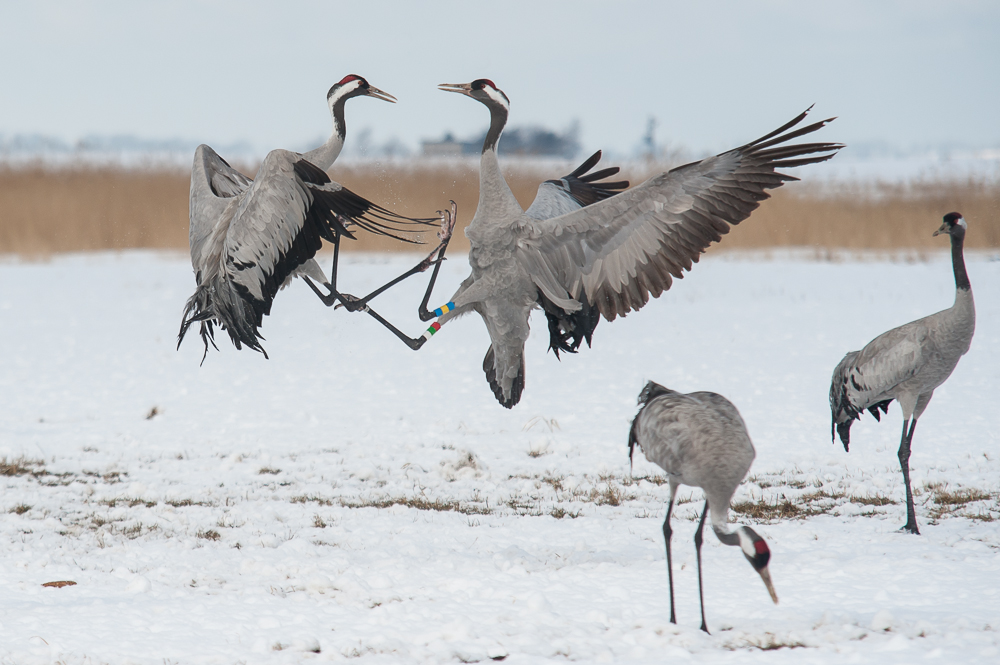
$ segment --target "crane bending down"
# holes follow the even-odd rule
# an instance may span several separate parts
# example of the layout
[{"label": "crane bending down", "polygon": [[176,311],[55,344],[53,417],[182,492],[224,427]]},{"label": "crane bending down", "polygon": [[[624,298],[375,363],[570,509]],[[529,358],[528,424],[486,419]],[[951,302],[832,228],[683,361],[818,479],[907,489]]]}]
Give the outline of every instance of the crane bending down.
[{"label": "crane bending down", "polygon": [[[346,133],[344,106],[349,98],[365,95],[394,103],[394,97],[370,85],[363,77],[349,75],[330,88],[327,99],[333,121],[333,135],[320,147],[304,154],[278,149],[267,154],[253,180],[236,171],[207,144],[197,147],[192,170],[190,201],[190,249],[197,287],[186,305],[178,337],[178,348],[191,324],[198,321],[207,356],[209,342],[215,347],[213,324],[225,329],[238,350],[243,345],[267,355],[259,342],[262,317],[269,313],[275,294],[295,276],[312,277],[330,290],[324,302],[355,299],[336,291],[340,236],[352,238],[351,227],[413,243],[399,234],[413,232],[406,226],[431,224],[434,220],[410,218],[388,211],[330,180],[325,172],[339,155]],[[325,239],[334,243],[334,262],[329,283],[313,258]],[[443,253],[443,244],[403,277],[428,268]]]},{"label": "crane bending down", "polygon": [[[479,79],[468,84],[441,84],[441,90],[463,94],[487,106],[492,119],[481,153],[479,208],[466,231],[470,244],[471,274],[461,285],[432,329],[473,310],[481,315],[492,340],[482,367],[499,404],[511,409],[520,399],[525,383],[523,346],[529,334],[529,311],[540,306],[546,313],[552,351],[576,352],[583,340],[589,342],[601,315],[609,321],[639,308],[671,287],[672,278],[681,278],[706,248],[755,210],[773,188],[798,179],[775,170],[826,161],[843,146],[835,143],[786,144],[791,140],[818,130],[830,119],[796,129],[806,113],[755,141],[716,156],[662,173],[629,190],[551,218],[536,216],[533,207],[523,211],[502,176],[497,158],[497,146],[508,116],[509,100],[489,79]],[[415,349],[423,342],[394,331],[401,339]]]},{"label": "crane bending down", "polygon": [[829,396],[832,415],[831,438],[835,427],[846,452],[849,448],[851,424],[867,409],[878,421],[895,398],[902,408],[903,425],[898,457],[904,479],[907,505],[907,522],[901,529],[919,535],[909,475],[909,460],[913,435],[917,420],[927,407],[935,389],[944,383],[951,374],[962,356],[969,350],[975,327],[975,309],[971,286],[964,262],[963,247],[967,224],[959,213],[953,212],[944,216],[942,226],[932,235],[949,234],[951,241],[953,270],[957,295],[952,307],[883,333],[867,344],[862,350],[849,352],[834,369]]},{"label": "crane bending down", "polygon": [[727,522],[731,499],[738,485],[745,477],[755,456],[755,452],[738,409],[724,397],[712,392],[679,393],[650,381],[639,394],[638,403],[641,407],[632,424],[629,436],[629,452],[630,462],[637,443],[648,460],[661,467],[668,475],[670,495],[663,531],[666,547],[671,612],[670,622],[676,624],[672,571],[670,518],[677,490],[681,484],[702,488],[707,500],[695,535],[702,628],[707,634],[703,600],[701,555],[702,534],[706,516],[710,510],[713,531],[723,544],[739,547],[756,572],[760,575],[774,603],[779,603],[769,573],[770,551],[766,542],[752,528],[741,526],[731,529]]}]

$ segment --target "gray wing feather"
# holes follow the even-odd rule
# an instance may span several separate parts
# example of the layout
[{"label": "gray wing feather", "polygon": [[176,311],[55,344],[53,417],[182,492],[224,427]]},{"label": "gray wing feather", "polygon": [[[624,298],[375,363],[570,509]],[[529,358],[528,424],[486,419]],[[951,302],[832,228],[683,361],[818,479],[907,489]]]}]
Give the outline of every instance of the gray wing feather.
[{"label": "gray wing feather", "polygon": [[712,241],[719,241],[729,228],[747,218],[769,195],[766,191],[798,178],[776,172],[776,168],[797,166],[827,160],[842,146],[829,143],[780,146],[781,142],[820,129],[828,120],[772,138],[803,120],[804,113],[784,127],[740,148],[654,176],[638,187],[570,213],[549,220],[524,219],[522,233],[515,256],[547,298],[567,311],[578,311],[581,297],[596,305],[608,321],[639,308],[671,286],[673,278],[682,278]]},{"label": "gray wing feather", "polygon": [[593,173],[587,173],[601,160],[602,152],[598,150],[570,173],[557,180],[549,180],[540,184],[534,201],[525,212],[527,216],[537,220],[544,220],[568,213],[615,195],[617,191],[627,189],[629,181],[608,182],[604,179],[618,173],[620,169],[616,167],[606,168]]},{"label": "gray wing feather", "polygon": [[196,148],[192,170],[189,204],[190,227],[189,236],[192,264],[197,269],[205,265],[207,256],[219,247],[210,247],[209,238],[232,199],[247,189],[253,180],[234,169],[209,146],[202,144]]},{"label": "gray wing feather", "polygon": [[932,343],[928,335],[926,326],[908,324],[882,334],[873,340],[860,351],[849,352],[834,370],[833,386],[841,390],[855,412],[859,413],[878,403],[894,397],[893,392],[898,386],[916,375],[923,363],[923,359]]},{"label": "gray wing feather", "polygon": [[[267,155],[258,172],[257,177],[240,200],[226,235],[222,268],[233,282],[259,301],[269,300],[273,293],[266,294],[268,284],[280,263],[288,261],[293,244],[303,232],[316,190],[338,192],[343,188],[335,182],[318,185],[303,181],[293,166],[302,158],[294,152],[276,149]],[[307,260],[303,257],[287,267],[292,273]],[[315,230],[317,248],[320,243],[321,232]],[[281,282],[285,281],[286,275],[281,275]]]}]

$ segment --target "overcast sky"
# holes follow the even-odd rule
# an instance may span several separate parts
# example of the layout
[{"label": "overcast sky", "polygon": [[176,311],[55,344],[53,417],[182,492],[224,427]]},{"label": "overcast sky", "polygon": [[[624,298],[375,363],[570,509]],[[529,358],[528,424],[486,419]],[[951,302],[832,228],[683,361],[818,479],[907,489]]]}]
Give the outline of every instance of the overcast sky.
[{"label": "overcast sky", "polygon": [[89,134],[130,134],[145,138],[182,138],[216,145],[245,140],[257,148],[304,148],[330,130],[325,94],[344,74],[357,73],[400,99],[395,106],[369,98],[354,99],[347,107],[348,137],[369,126],[378,143],[394,137],[413,147],[450,129],[462,138],[486,127],[487,111],[471,100],[437,91],[435,85],[490,77],[512,100],[510,126],[540,124],[560,131],[579,119],[584,147],[627,152],[639,145],[649,116],[658,118],[657,138],[698,151],[727,149],[767,132],[815,102],[816,114],[840,116],[821,138],[852,143],[882,141],[901,148],[952,143],[981,147],[1000,145],[1000,2],[845,1],[693,2],[636,1],[506,2],[203,2],[180,0],[154,4],[132,0],[97,2],[6,2],[0,5],[0,134],[41,133],[72,141]]}]

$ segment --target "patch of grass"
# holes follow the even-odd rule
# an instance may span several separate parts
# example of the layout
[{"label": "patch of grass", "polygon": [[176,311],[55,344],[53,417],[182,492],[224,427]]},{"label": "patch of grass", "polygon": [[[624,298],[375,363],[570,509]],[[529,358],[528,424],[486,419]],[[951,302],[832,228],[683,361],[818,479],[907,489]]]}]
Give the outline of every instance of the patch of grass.
[{"label": "patch of grass", "polygon": [[621,480],[621,484],[624,486],[628,486],[635,485],[642,481],[648,482],[657,486],[668,484],[669,480],[665,475],[648,475],[638,476],[626,475]]},{"label": "patch of grass", "polygon": [[221,535],[217,531],[213,530],[204,531],[200,530],[196,533],[196,537],[204,539],[213,541],[217,541],[221,539]]},{"label": "patch of grass", "polygon": [[875,506],[896,505],[898,502],[888,497],[879,495],[863,497],[853,496],[850,497],[850,502],[862,505]]},{"label": "patch of grass", "polygon": [[800,519],[828,513],[837,505],[838,501],[845,498],[846,494],[838,492],[831,493],[824,491],[816,491],[790,499],[786,496],[782,495],[771,500],[764,499],[739,501],[731,505],[731,510],[738,514],[760,522],[769,522],[774,520],[791,519]]},{"label": "patch of grass", "polygon": [[[128,527],[124,527],[120,529],[120,533],[130,540],[137,538],[142,532],[143,526],[141,522]],[[113,525],[112,529],[112,533],[115,533],[115,529]]]},{"label": "patch of grass", "polygon": [[29,511],[33,507],[23,503],[16,506],[9,511],[11,514],[21,515]]},{"label": "patch of grass", "polygon": [[559,477],[547,476],[540,479],[544,483],[550,485],[555,492],[560,492],[565,491],[563,484],[564,477]]},{"label": "patch of grass", "polygon": [[332,506],[335,501],[313,495],[300,495],[302,496],[297,496],[290,499],[291,503],[298,503],[303,504],[313,502],[323,506]]},{"label": "patch of grass", "polygon": [[549,514],[553,517],[557,519],[563,519],[564,517],[568,517],[572,519],[575,519],[581,515],[582,511],[568,511],[560,507],[556,507],[551,510]]},{"label": "patch of grass", "polygon": [[0,476],[14,476],[29,475],[36,476],[45,474],[43,461],[26,458],[22,456],[14,459],[9,459],[6,457],[0,458]]},{"label": "patch of grass", "polygon": [[731,510],[738,515],[760,522],[768,522],[779,519],[801,518],[813,514],[804,506],[794,503],[783,497],[772,502],[762,499],[755,501],[741,501],[731,504]]},{"label": "patch of grass", "polygon": [[[103,473],[85,470],[81,472],[83,476],[101,479],[110,484],[121,482],[121,477],[129,475],[127,473],[114,471]],[[59,474],[62,475],[71,475],[69,474]]]},{"label": "patch of grass", "polygon": [[343,499],[339,500],[340,505],[347,508],[360,508],[371,507],[383,509],[398,505],[402,505],[419,510],[445,512],[456,512],[468,515],[490,515],[493,511],[488,508],[475,505],[465,504],[453,499],[429,499],[425,497],[380,497],[354,501]]},{"label": "patch of grass", "polygon": [[947,490],[943,484],[938,484],[933,489],[932,499],[935,505],[929,512],[932,518],[936,519],[948,515],[956,514],[960,516],[987,522],[992,522],[995,518],[988,512],[981,510],[975,514],[957,512],[971,503],[990,500],[994,498],[990,493],[975,488],[967,489]]},{"label": "patch of grass", "polygon": [[100,501],[99,504],[113,508],[120,504],[125,505],[129,507],[133,507],[141,505],[148,508],[152,508],[159,504],[155,501],[149,501],[138,498],[116,498],[114,499],[108,499]]},{"label": "patch of grass", "polygon": [[315,514],[313,520],[313,526],[316,528],[326,528],[327,526],[326,522],[319,516],[321,515]]},{"label": "patch of grass", "polygon": [[532,497],[522,497],[518,495],[509,497],[503,504],[512,510],[516,514],[520,516],[540,516],[543,514],[539,504],[539,499]]},{"label": "patch of grass", "polygon": [[627,494],[619,487],[608,482],[604,490],[599,490],[593,487],[588,495],[587,499],[597,505],[604,505],[617,506],[621,505],[624,501],[632,500],[636,497]]},{"label": "patch of grass", "polygon": [[258,472],[259,475],[278,475],[282,470],[270,467],[261,467]]},{"label": "patch of grass", "polygon": [[208,506],[212,505],[207,502],[194,501],[190,499],[184,499],[180,500],[165,501],[166,504],[175,508],[194,506]]},{"label": "patch of grass", "polygon": [[961,489],[953,491],[949,491],[942,489],[938,489],[934,492],[933,499],[938,506],[952,506],[959,507],[973,502],[987,500],[991,498],[990,494],[978,489]]},{"label": "patch of grass", "polygon": [[[187,248],[189,173],[184,169],[135,169],[73,166],[61,168],[0,166],[0,253],[43,254],[55,252],[135,248]],[[727,249],[782,246],[817,246],[817,258],[822,258],[821,248],[892,249],[902,247],[941,250],[941,240],[931,238],[925,228],[941,220],[926,211],[957,209],[976,222],[976,233],[967,239],[966,247],[1000,247],[1000,218],[995,214],[1000,196],[994,177],[972,177],[965,181],[918,179],[902,184],[865,181],[831,186],[801,184],[777,191],[749,223],[736,226],[720,246]],[[457,202],[461,220],[451,243],[457,253],[469,248],[461,224],[470,219],[478,201],[478,168],[458,159],[451,164],[411,162],[337,165],[337,182],[376,201],[392,201],[395,213],[431,218],[449,197]],[[526,207],[533,200],[539,183],[564,171],[504,157],[501,163],[513,194]],[[347,250],[377,251],[402,249],[401,243],[371,233],[347,243]],[[624,166],[622,176],[635,184],[675,164],[625,164],[608,161],[606,166]],[[257,167],[243,164],[243,170],[252,176]],[[554,427],[554,422],[540,417],[537,422]],[[430,228],[422,238],[435,242]]]},{"label": "patch of grass", "polygon": [[146,420],[151,420],[161,413],[157,406],[153,406],[150,410],[145,417]]}]

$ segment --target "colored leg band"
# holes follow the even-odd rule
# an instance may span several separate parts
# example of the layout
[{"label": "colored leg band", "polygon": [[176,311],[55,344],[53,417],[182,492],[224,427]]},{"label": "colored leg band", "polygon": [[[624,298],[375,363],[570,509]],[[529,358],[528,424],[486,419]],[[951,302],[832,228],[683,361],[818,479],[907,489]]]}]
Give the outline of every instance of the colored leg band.
[{"label": "colored leg band", "polygon": [[434,316],[439,317],[455,308],[454,302],[449,302],[440,308],[434,310]]},{"label": "colored leg band", "polygon": [[441,326],[438,322],[434,322],[422,336],[425,340],[429,340],[438,330],[440,330]]}]

